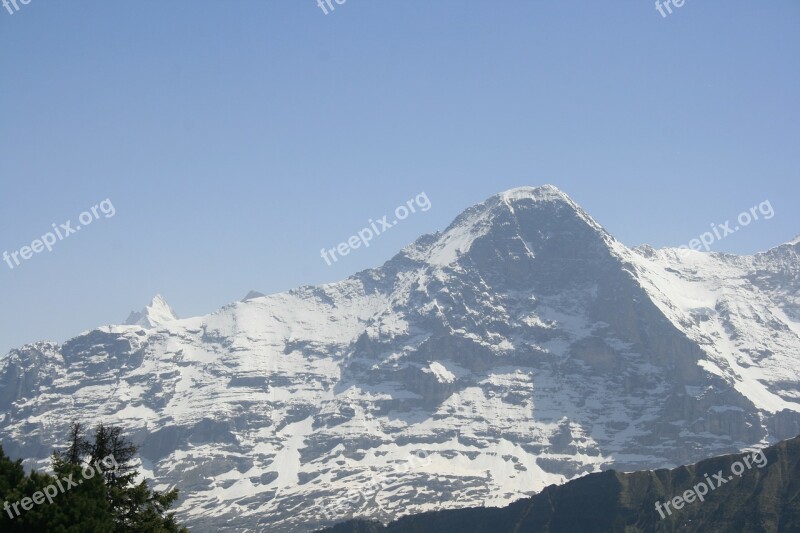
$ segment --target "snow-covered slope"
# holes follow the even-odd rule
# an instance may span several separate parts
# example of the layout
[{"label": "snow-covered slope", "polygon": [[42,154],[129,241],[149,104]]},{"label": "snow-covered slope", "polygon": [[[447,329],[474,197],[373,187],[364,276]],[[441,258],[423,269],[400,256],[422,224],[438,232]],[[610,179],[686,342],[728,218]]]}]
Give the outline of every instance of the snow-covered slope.
[{"label": "snow-covered slope", "polygon": [[342,282],[269,296],[251,295],[208,316],[179,320],[173,316],[134,325],[103,327],[60,344],[40,343],[14,350],[0,361],[1,442],[9,454],[45,459],[72,418],[123,423],[142,446],[143,466],[161,483],[181,486],[181,517],[197,531],[303,531],[353,516],[390,517],[432,509],[504,504],[552,484],[607,467],[630,470],[672,466],[800,434],[800,246],[796,241],[748,258],[670,249],[625,248],[561,191],[547,186],[509,190],[465,211],[444,232],[423,236],[381,267],[356,274]]}]

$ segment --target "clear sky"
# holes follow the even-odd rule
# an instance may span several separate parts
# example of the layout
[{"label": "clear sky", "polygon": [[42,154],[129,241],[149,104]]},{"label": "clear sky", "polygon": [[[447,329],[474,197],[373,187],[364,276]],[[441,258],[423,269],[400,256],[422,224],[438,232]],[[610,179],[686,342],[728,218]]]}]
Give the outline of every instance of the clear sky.
[{"label": "clear sky", "polygon": [[[120,322],[160,292],[182,317],[208,313],[254,289],[267,293],[336,280],[381,263],[421,234],[442,229],[463,209],[509,187],[552,183],[569,194],[614,235],[628,245],[676,246],[766,200],[775,213],[712,245],[714,250],[749,254],[790,240],[800,232],[800,4],[795,0],[714,2],[690,0],[663,18],[650,0],[556,1],[348,0],[326,16],[313,0],[123,2],[18,0],[19,11],[0,11],[0,253],[17,251],[50,230],[109,198],[116,214],[101,218],[12,269],[0,262],[0,352],[41,339],[61,341],[99,325]],[[330,248],[423,191],[432,204],[329,267],[319,254],[322,247]]]}]

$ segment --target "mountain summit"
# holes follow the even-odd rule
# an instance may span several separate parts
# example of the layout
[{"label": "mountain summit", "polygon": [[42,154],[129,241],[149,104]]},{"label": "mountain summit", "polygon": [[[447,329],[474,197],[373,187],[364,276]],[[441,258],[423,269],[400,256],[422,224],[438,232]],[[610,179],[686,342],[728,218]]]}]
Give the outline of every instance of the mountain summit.
[{"label": "mountain summit", "polygon": [[519,187],[494,196],[462,213],[443,233],[423,237],[405,251],[409,258],[435,266],[446,266],[457,262],[461,256],[474,247],[476,256],[481,255],[487,244],[501,247],[498,252],[507,252],[512,255],[501,255],[498,260],[507,262],[533,258],[534,251],[528,245],[549,246],[577,246],[581,242],[574,239],[593,241],[608,239],[613,240],[599,225],[564,193],[551,184],[539,187]]},{"label": "mountain summit", "polygon": [[159,294],[154,297],[149,304],[141,312],[131,312],[124,324],[127,325],[137,325],[146,328],[154,328],[178,319],[178,317],[163,297]]},{"label": "mountain summit", "polygon": [[800,259],[798,247],[788,246],[747,257],[676,249],[628,248],[615,239],[565,194],[552,186],[513,188],[464,211],[444,231],[419,238],[380,267],[360,272],[339,282],[234,302],[210,315],[179,320],[154,301],[132,325],[102,327],[61,344],[37,343],[13,351],[0,362],[0,444],[11,455],[46,458],[69,420],[104,419],[124,425],[134,436],[157,483],[186,486],[179,519],[198,529],[312,530],[353,516],[389,521],[402,515],[444,508],[502,505],[590,472],[611,468],[628,471],[670,467],[800,435]]}]

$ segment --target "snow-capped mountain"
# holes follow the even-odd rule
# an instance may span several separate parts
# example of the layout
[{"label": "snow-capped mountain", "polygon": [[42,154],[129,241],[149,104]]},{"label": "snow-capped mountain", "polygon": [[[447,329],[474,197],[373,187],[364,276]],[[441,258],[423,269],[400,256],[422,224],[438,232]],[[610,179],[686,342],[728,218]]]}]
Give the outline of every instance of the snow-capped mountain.
[{"label": "snow-capped mountain", "polygon": [[63,343],[36,343],[11,352],[0,362],[0,403],[2,444],[9,455],[45,459],[70,420],[120,422],[142,446],[143,467],[162,484],[177,484],[182,492],[180,515],[194,530],[306,531],[357,515],[383,519],[434,509],[506,504],[555,483],[601,469],[635,470],[670,467],[800,434],[800,245],[797,241],[748,257],[674,249],[628,248],[617,241],[559,189],[546,187],[511,189],[465,211],[443,232],[421,237],[385,264],[336,283],[267,296],[248,297],[207,316],[179,320],[160,312],[147,313],[147,322],[99,328]]},{"label": "snow-capped mountain", "polygon": [[161,295],[156,295],[149,304],[141,312],[131,312],[124,325],[132,325],[141,326],[145,328],[153,328],[161,326],[167,323],[178,319],[178,317]]}]

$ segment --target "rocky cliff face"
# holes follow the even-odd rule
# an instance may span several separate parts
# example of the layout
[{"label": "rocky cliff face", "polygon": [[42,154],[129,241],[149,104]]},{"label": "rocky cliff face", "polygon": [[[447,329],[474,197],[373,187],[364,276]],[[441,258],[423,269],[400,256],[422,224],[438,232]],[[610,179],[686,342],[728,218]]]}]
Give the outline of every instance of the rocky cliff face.
[{"label": "rocky cliff face", "polygon": [[205,317],[99,328],[60,345],[41,343],[14,350],[0,361],[0,429],[8,453],[45,458],[70,419],[118,421],[141,443],[145,469],[161,483],[182,487],[181,518],[200,531],[215,529],[300,531],[359,515],[386,520],[431,509],[504,504],[579,475],[605,468],[636,470],[672,466],[799,434],[800,408],[800,261],[796,242],[750,257],[623,246],[557,188],[547,187],[513,189],[465,211],[444,232],[420,238],[387,263],[337,283],[235,302]]}]

